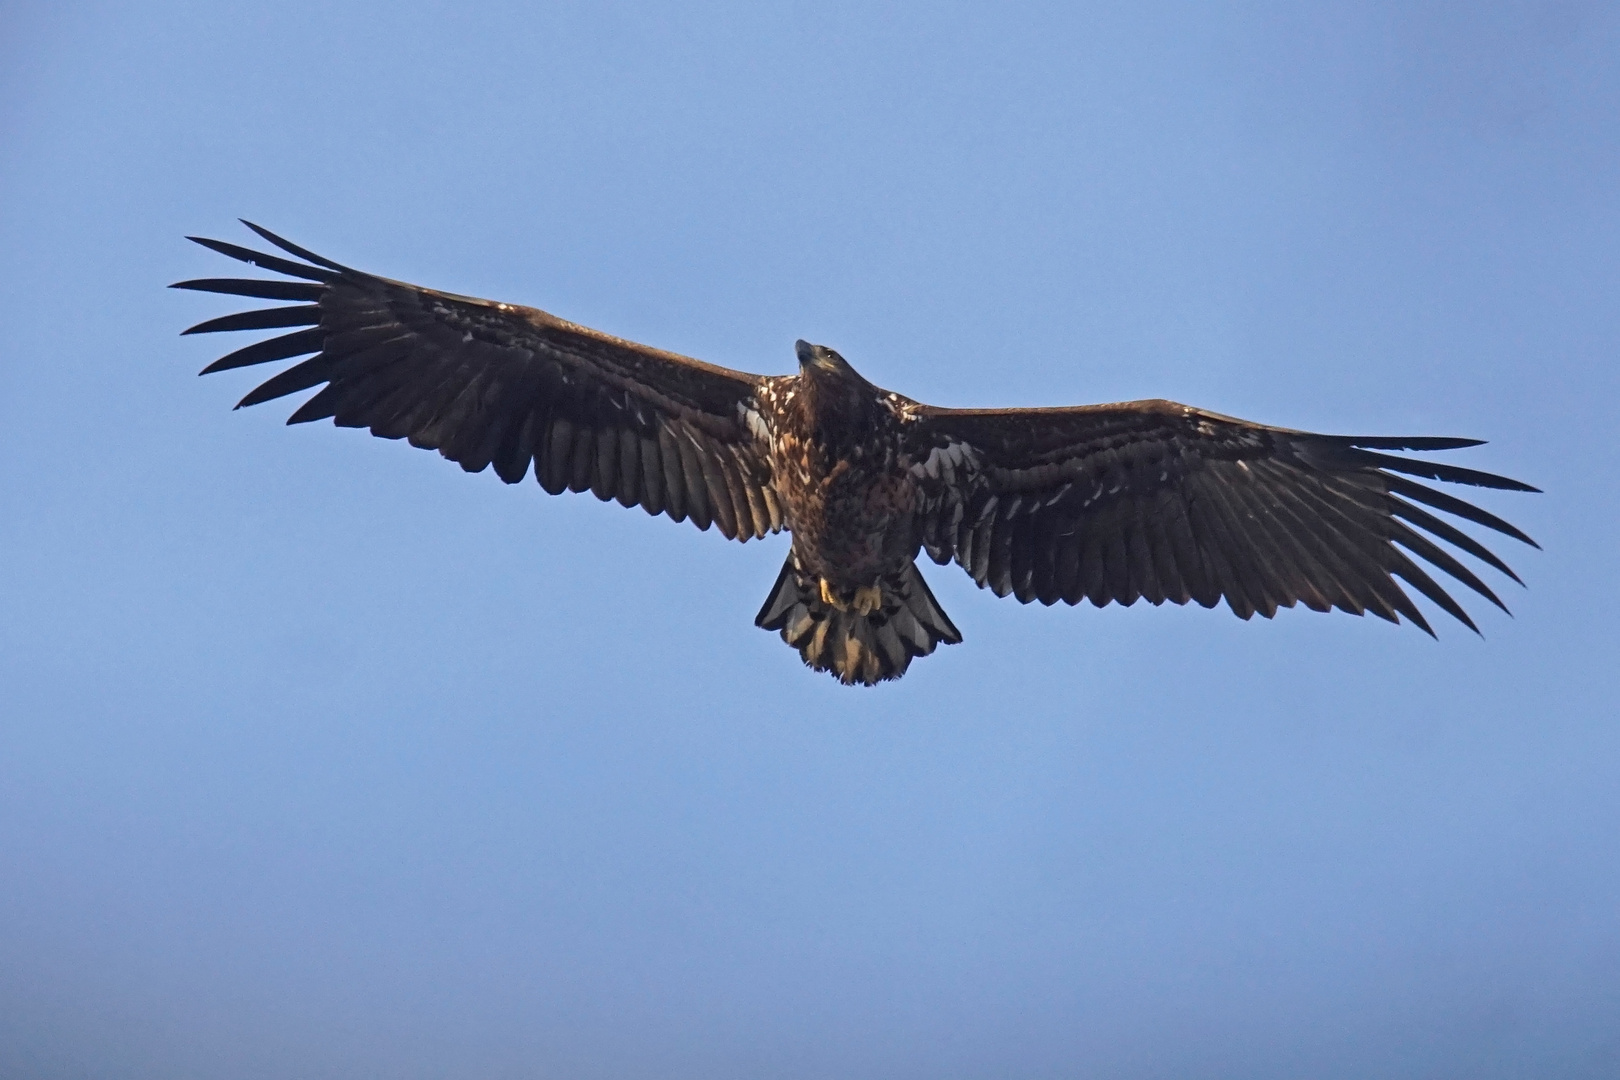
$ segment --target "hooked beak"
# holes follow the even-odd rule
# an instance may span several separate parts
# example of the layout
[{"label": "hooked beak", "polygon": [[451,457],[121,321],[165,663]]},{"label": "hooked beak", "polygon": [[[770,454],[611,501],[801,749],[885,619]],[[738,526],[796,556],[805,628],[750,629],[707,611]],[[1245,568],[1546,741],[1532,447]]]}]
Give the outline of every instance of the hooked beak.
[{"label": "hooked beak", "polygon": [[802,370],[813,366],[824,371],[836,372],[841,370],[837,354],[824,346],[815,345],[801,339],[795,342],[796,354]]}]

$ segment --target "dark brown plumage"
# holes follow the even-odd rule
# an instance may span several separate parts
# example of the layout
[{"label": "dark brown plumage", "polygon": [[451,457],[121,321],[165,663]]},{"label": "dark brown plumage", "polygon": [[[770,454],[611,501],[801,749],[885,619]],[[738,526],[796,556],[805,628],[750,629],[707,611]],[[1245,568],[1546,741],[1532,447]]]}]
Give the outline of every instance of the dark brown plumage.
[{"label": "dark brown plumage", "polygon": [[799,375],[776,377],[745,374],[622,340],[533,309],[425,289],[351,270],[249,224],[261,237],[302,262],[196,237],[205,247],[296,280],[198,279],[173,287],[293,302],[202,322],[185,333],[292,328],[216,360],[205,373],[309,355],[248,393],[238,408],[321,386],[287,422],[325,419],[436,450],[472,473],[490,466],[509,484],[531,469],[547,492],[586,491],[744,541],[785,529],[793,534],[792,550],[756,624],[779,633],[810,665],[849,683],[870,684],[902,675],[913,658],[962,639],[914,566],[918,552],[961,565],[980,586],[1026,603],[1226,603],[1242,619],[1302,604],[1430,626],[1396,577],[1472,629],[1470,616],[1420,565],[1427,562],[1505,610],[1496,594],[1436,539],[1520,580],[1483,544],[1423,508],[1440,510],[1533,545],[1529,537],[1490,513],[1407,477],[1519,491],[1536,489],[1501,476],[1380,452],[1445,450],[1477,445],[1476,439],[1327,436],[1251,423],[1160,400],[1057,409],[953,410],[923,405],[870,384],[831,349],[798,342]]}]

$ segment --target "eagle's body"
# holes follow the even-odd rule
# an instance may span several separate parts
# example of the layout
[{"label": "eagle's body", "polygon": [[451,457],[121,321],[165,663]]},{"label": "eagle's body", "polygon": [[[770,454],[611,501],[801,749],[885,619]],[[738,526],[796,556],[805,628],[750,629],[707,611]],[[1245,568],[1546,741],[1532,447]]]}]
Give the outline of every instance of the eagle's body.
[{"label": "eagle's body", "polygon": [[904,430],[916,403],[871,385],[834,351],[801,341],[795,344],[802,372],[797,376],[767,380],[756,396],[762,421],[754,426],[784,509],[784,526],[792,533],[792,552],[756,623],[777,631],[815,667],[824,667],[848,681],[872,682],[902,674],[912,655],[926,655],[940,642],[955,643],[961,639],[915,569],[927,499],[921,486],[915,445]]},{"label": "eagle's body", "polygon": [[1503,477],[1374,451],[1452,449],[1475,444],[1464,439],[1325,436],[1256,424],[1161,400],[1056,409],[958,410],[927,406],[872,385],[833,350],[799,341],[796,376],[757,377],[624,341],[532,309],[428,290],[351,270],[252,227],[302,263],[205,239],[206,247],[300,280],[202,279],[178,287],[304,303],[208,320],[187,332],[303,327],[233,352],[206,372],[314,354],[251,391],[242,406],[326,384],[288,422],[325,418],[435,449],[473,473],[490,466],[509,484],[530,471],[548,492],[585,491],[744,540],[787,529],[792,550],[756,622],[780,633],[810,666],[850,683],[872,683],[902,675],[912,658],[961,639],[914,565],[919,552],[960,565],[982,586],[1027,602],[1226,602],[1242,619],[1296,604],[1427,624],[1396,576],[1472,628],[1468,615],[1408,554],[1433,565],[1501,607],[1500,599],[1432,536],[1512,576],[1506,565],[1476,540],[1422,508],[1437,508],[1531,544],[1527,536],[1490,513],[1400,474],[1486,487],[1535,490]]},{"label": "eagle's body", "polygon": [[786,507],[785,524],[793,536],[793,555],[799,567],[825,581],[841,595],[876,582],[881,575],[896,573],[914,558],[920,546],[917,512],[921,499],[904,446],[898,398],[871,385],[831,351],[799,341],[802,374],[774,381],[760,395],[774,484]]}]

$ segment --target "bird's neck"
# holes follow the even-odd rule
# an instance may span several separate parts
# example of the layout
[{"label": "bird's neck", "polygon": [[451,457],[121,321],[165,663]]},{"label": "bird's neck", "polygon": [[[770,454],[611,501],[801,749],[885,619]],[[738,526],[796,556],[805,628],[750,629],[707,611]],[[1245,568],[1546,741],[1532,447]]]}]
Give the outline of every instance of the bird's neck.
[{"label": "bird's neck", "polygon": [[834,449],[859,442],[870,434],[879,409],[875,389],[858,376],[809,371],[805,375],[800,399],[806,412],[807,427],[813,431],[816,441]]}]

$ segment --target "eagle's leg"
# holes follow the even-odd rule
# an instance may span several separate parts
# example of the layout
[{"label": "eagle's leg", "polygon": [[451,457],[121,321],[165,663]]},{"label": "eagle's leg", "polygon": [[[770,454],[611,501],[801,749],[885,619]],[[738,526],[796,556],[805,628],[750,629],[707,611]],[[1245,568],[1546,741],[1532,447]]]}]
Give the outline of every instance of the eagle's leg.
[{"label": "eagle's leg", "polygon": [[833,608],[842,609],[846,606],[840,600],[831,582],[825,578],[819,578],[819,585],[820,598],[823,604]]}]

